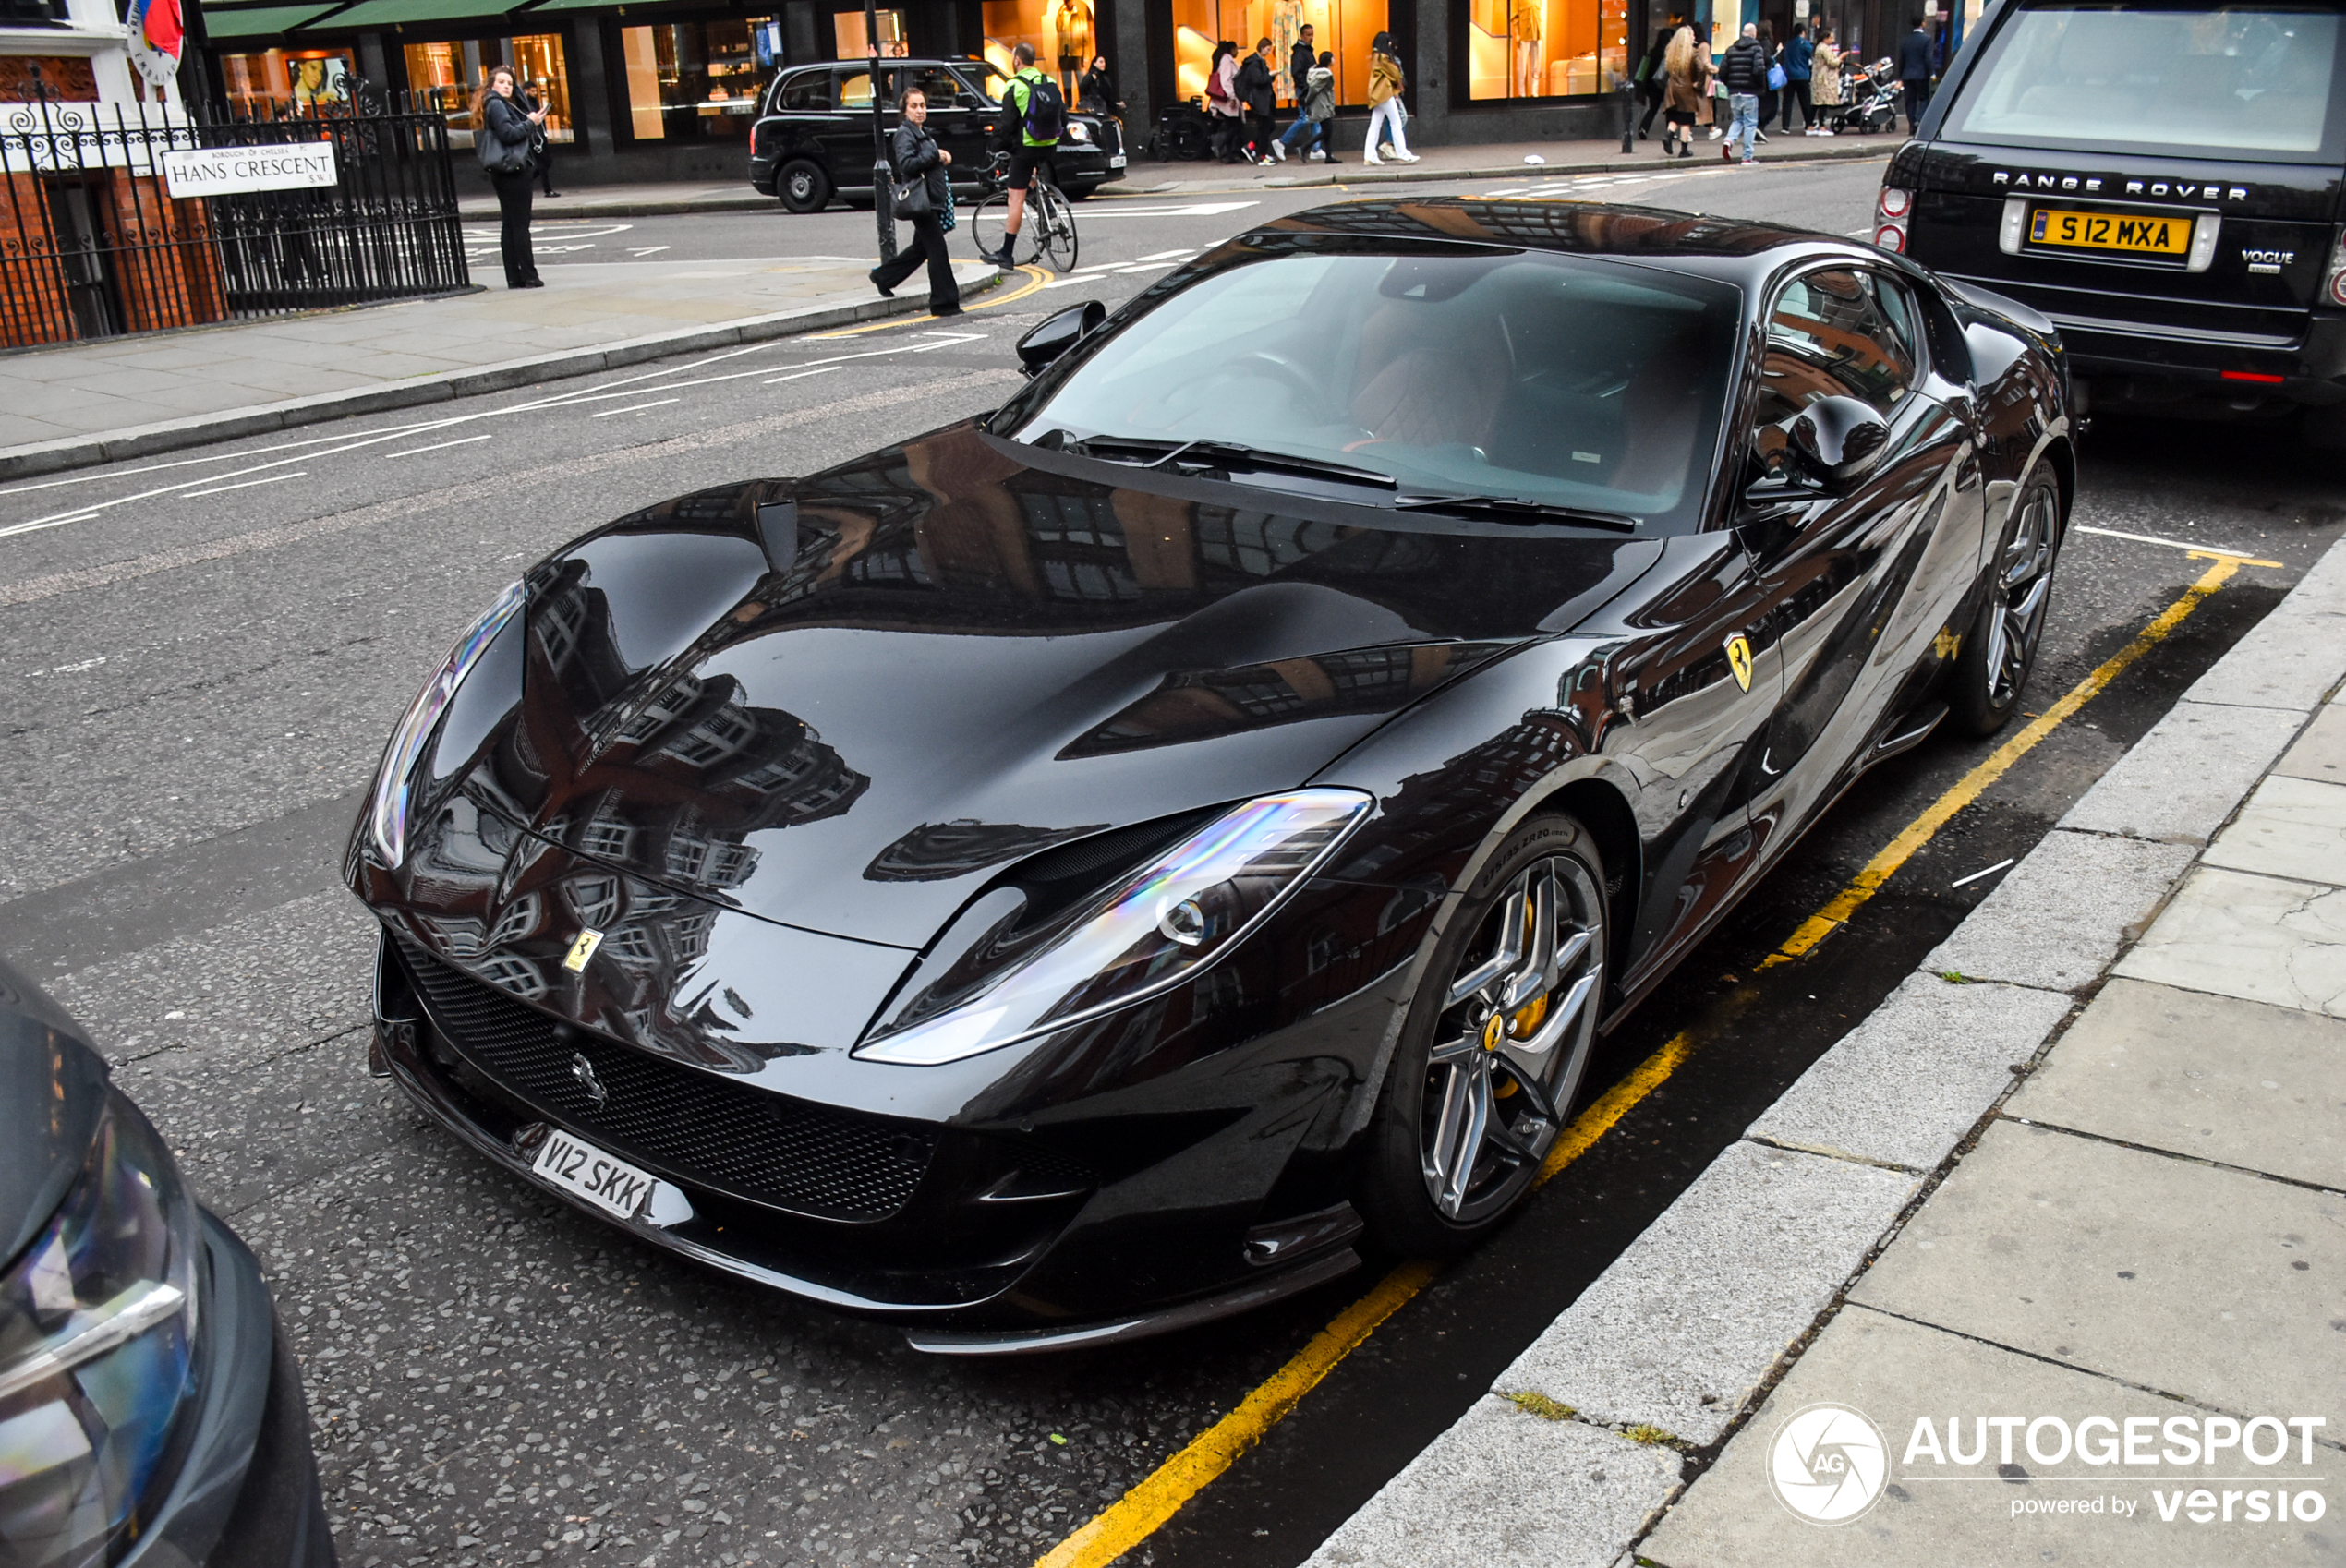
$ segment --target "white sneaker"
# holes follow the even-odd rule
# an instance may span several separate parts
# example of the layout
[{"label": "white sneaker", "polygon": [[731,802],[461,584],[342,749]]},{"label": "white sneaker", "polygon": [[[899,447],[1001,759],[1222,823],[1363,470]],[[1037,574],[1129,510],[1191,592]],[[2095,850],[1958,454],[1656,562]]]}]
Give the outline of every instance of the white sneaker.
[{"label": "white sneaker", "polygon": [[1723,133],[1723,128],[1713,126],[1708,132],[1707,139],[1714,142],[1722,139]]},{"label": "white sneaker", "polygon": [[1276,140],[1271,143],[1272,151],[1275,156],[1276,161],[1282,163],[1286,161],[1287,155],[1284,144]]},{"label": "white sneaker", "polygon": [[1770,139],[1765,132],[1755,129],[1754,134],[1757,143],[1765,143]]},{"label": "white sneaker", "polygon": [[1398,161],[1407,163],[1414,163],[1420,161],[1420,156],[1412,152],[1405,152],[1397,155]]},{"label": "white sneaker", "polygon": [[1373,148],[1365,152],[1362,160],[1364,163],[1372,165],[1381,164],[1384,161]]}]

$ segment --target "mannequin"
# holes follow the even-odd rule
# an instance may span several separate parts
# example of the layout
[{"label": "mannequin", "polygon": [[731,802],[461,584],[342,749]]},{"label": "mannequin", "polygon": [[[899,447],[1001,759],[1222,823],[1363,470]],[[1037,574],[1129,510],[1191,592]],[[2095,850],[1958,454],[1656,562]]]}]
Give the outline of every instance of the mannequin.
[{"label": "mannequin", "polygon": [[1270,25],[1266,30],[1274,42],[1274,68],[1275,89],[1279,97],[1300,103],[1302,84],[1292,80],[1288,62],[1304,21],[1303,0],[1273,0]]},{"label": "mannequin", "polygon": [[1514,96],[1542,96],[1544,90],[1539,78],[1542,46],[1542,30],[1539,6],[1542,0],[1509,0],[1509,21],[1515,81],[1510,90]]},{"label": "mannequin", "polygon": [[1071,103],[1076,99],[1076,81],[1096,53],[1092,0],[1061,0],[1053,14],[1053,27],[1062,91]]}]

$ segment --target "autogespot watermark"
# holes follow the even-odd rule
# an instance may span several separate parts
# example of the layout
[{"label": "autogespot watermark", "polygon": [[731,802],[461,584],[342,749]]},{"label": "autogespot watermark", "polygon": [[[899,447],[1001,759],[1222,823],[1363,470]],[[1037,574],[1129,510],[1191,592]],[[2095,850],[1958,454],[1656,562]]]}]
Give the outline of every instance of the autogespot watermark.
[{"label": "autogespot watermark", "polygon": [[[1908,1485],[1935,1482],[2000,1482],[2024,1490],[1994,1500],[2013,1519],[2035,1516],[2141,1517],[2165,1524],[2276,1526],[2317,1522],[2328,1513],[2323,1475],[2316,1473],[2315,1433],[2328,1425],[2322,1417],[2134,1416],[1983,1416],[1916,1418],[1893,1477],[1889,1445],[1870,1417],[1850,1406],[1820,1402],[1796,1410],[1777,1426],[1767,1453],[1771,1488],[1786,1509],[1807,1523],[1832,1526],[1862,1517],[1886,1493],[1905,1500]],[[2129,1490],[2041,1493],[2037,1486],[2063,1487],[2119,1485]],[[2247,1474],[2175,1474],[2206,1466]]]}]

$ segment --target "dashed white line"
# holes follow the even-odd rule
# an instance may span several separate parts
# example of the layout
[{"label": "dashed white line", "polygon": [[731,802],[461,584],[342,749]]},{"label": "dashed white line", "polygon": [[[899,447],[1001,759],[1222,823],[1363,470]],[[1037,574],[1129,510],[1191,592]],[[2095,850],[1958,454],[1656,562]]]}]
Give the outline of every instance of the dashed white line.
[{"label": "dashed white line", "polygon": [[1181,259],[1197,253],[1195,247],[1186,247],[1179,249],[1159,252],[1136,258],[1136,262],[1149,262]]},{"label": "dashed white line", "polygon": [[184,492],[184,499],[198,499],[235,490],[304,477],[308,471],[294,471],[270,475],[262,477]]}]

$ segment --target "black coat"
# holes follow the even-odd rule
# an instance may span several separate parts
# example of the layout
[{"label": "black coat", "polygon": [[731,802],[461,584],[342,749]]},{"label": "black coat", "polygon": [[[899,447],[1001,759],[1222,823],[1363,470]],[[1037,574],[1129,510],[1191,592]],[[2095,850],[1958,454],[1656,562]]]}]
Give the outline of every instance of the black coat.
[{"label": "black coat", "polygon": [[1235,80],[1236,95],[1248,111],[1269,115],[1275,109],[1276,97],[1273,72],[1258,54],[1249,54],[1241,64]]},{"label": "black coat", "polygon": [[1757,95],[1764,90],[1769,61],[1767,50],[1756,38],[1739,38],[1725,53],[1718,63],[1718,75],[1730,94]]},{"label": "black coat", "polygon": [[1931,42],[1928,35],[1918,30],[1906,34],[1900,43],[1897,57],[1899,79],[1903,82],[1928,81],[1933,75]]},{"label": "black coat", "polygon": [[949,177],[937,143],[925,129],[908,121],[900,121],[891,135],[890,157],[898,180],[908,182],[917,176],[924,176],[933,209],[941,212],[949,201]]},{"label": "black coat", "polygon": [[1299,104],[1303,98],[1310,71],[1316,64],[1316,55],[1312,46],[1298,42],[1291,46],[1288,70]]},{"label": "black coat", "polygon": [[[477,138],[484,137],[505,149],[530,149],[537,138],[537,127],[532,124],[526,111],[516,103],[492,92],[483,105],[483,123],[476,131]],[[495,160],[497,149],[483,145],[480,150],[484,167]]]}]

